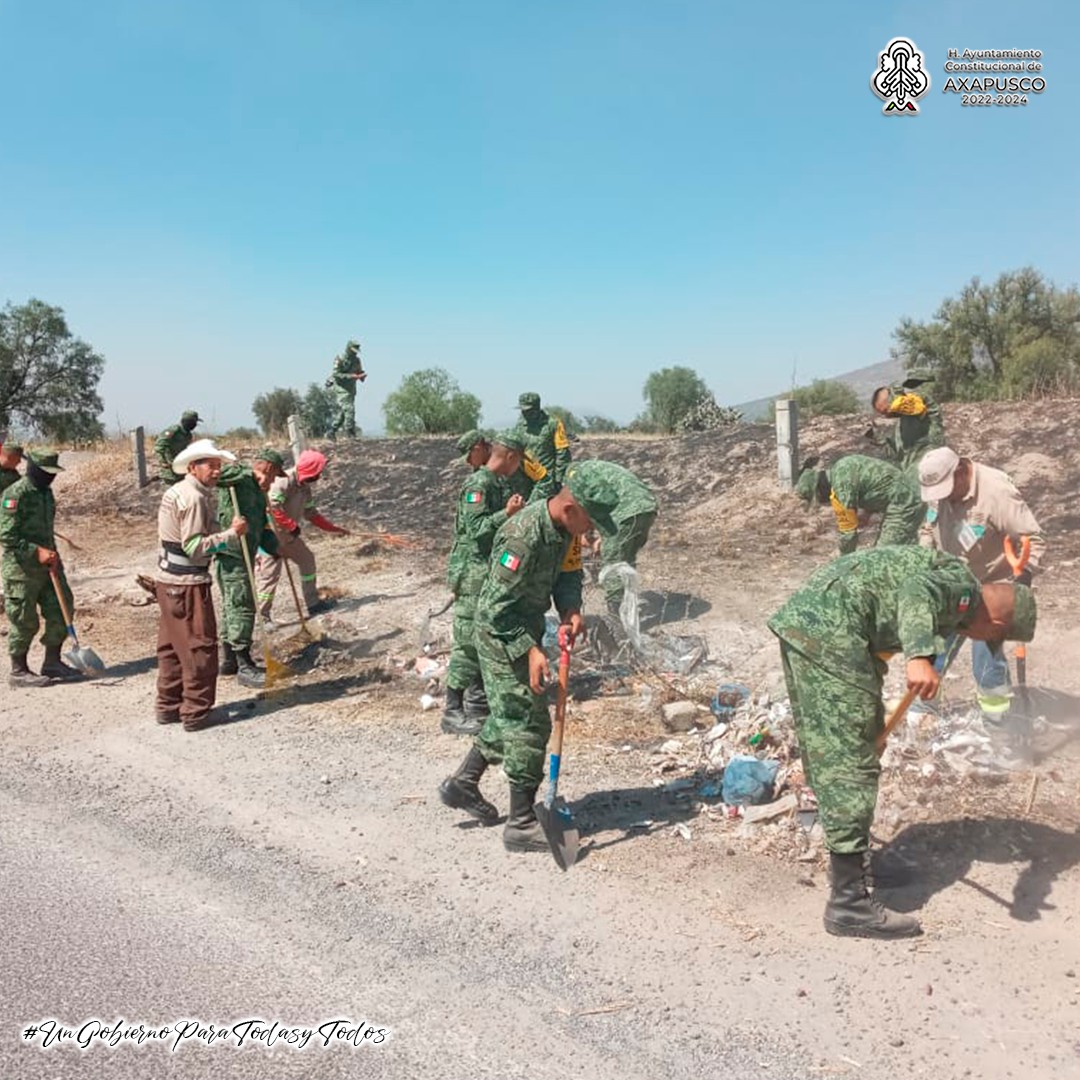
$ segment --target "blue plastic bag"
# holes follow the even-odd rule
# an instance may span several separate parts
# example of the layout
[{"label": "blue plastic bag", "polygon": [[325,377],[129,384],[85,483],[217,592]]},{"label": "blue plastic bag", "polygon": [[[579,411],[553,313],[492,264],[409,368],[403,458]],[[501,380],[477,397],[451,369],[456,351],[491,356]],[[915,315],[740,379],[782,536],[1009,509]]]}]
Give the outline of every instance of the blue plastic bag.
[{"label": "blue plastic bag", "polygon": [[776,760],[759,760],[751,756],[737,755],[724,768],[721,796],[726,805],[756,805],[770,802],[773,798],[775,781],[778,774],[780,763]]}]

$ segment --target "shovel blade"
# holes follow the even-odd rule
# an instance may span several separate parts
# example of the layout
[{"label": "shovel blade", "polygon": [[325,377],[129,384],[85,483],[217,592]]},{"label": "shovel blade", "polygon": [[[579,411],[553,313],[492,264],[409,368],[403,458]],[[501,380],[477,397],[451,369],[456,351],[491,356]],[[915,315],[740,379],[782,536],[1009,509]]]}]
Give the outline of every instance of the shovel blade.
[{"label": "shovel blade", "polygon": [[566,871],[574,865],[578,854],[580,841],[579,834],[565,800],[560,796],[554,799],[550,807],[541,801],[535,805],[535,812],[547,839],[554,858],[561,870]]},{"label": "shovel blade", "polygon": [[91,676],[104,673],[106,668],[103,662],[93,649],[86,647],[77,647],[69,650],[64,657],[66,663],[87,675]]}]

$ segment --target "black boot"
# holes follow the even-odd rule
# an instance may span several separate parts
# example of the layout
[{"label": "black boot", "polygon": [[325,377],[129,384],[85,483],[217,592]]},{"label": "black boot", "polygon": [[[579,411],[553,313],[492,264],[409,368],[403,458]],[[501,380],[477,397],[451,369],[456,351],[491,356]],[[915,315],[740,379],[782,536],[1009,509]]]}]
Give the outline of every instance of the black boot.
[{"label": "black boot", "polygon": [[484,824],[491,825],[497,823],[499,816],[497,808],[483,797],[479,789],[479,782],[488,766],[488,762],[474,745],[470,750],[456,772],[445,780],[439,787],[440,799],[446,806],[464,811]]},{"label": "black boot", "polygon": [[464,722],[463,698],[464,690],[446,686],[446,702],[441,721],[441,728],[444,733],[453,734],[460,734],[459,725]]},{"label": "black boot", "polygon": [[824,916],[824,929],[832,935],[871,938],[901,938],[917,936],[922,933],[921,926],[915,918],[890,911],[880,904],[871,892],[867,878],[863,853],[847,854],[830,853],[832,888]]},{"label": "black boot", "polygon": [[467,719],[479,722],[482,725],[490,715],[490,708],[482,680],[478,677],[465,691],[464,695],[465,707],[465,715]]},{"label": "black boot", "polygon": [[237,674],[238,670],[238,662],[236,654],[232,646],[222,640],[221,645],[221,658],[218,672],[220,676],[232,676]]},{"label": "black boot", "polygon": [[503,843],[507,850],[528,852],[535,851],[549,851],[549,844],[535,813],[536,788],[523,788],[510,785],[510,812],[503,832]]},{"label": "black boot", "polygon": [[57,645],[46,645],[45,650],[45,656],[41,669],[41,675],[50,679],[72,681],[82,678],[81,672],[63,662],[60,653],[61,647]]},{"label": "black boot", "polygon": [[27,653],[11,656],[11,670],[8,682],[11,687],[44,687],[50,685],[50,680],[46,677],[34,674],[27,666]]},{"label": "black boot", "polygon": [[237,668],[237,680],[241,686],[251,688],[261,688],[265,686],[265,672],[255,664],[250,652],[250,647],[234,650],[234,662]]}]

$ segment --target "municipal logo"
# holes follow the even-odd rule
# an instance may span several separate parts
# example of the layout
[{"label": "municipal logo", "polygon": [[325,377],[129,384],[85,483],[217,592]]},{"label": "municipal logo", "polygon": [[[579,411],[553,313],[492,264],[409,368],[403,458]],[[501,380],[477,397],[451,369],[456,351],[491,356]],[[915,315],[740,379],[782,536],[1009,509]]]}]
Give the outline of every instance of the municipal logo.
[{"label": "municipal logo", "polygon": [[879,54],[879,64],[870,81],[872,90],[884,103],[882,112],[887,115],[915,115],[919,112],[917,101],[930,90],[930,79],[925,70],[923,55],[909,39],[897,37],[891,40]]}]

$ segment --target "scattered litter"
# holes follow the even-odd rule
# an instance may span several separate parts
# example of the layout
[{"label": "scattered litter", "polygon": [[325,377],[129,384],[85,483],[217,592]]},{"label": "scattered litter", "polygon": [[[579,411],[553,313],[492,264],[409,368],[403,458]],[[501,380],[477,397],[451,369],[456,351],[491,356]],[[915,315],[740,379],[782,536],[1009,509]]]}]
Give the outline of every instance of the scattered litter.
[{"label": "scattered litter", "polygon": [[417,658],[413,666],[415,673],[422,678],[430,678],[437,677],[443,673],[443,666],[435,658],[428,656],[423,656]]},{"label": "scattered litter", "polygon": [[675,824],[674,831],[683,839],[688,841],[692,839],[692,834],[690,828],[684,823],[680,822]]},{"label": "scattered litter", "polygon": [[421,707],[423,711],[429,711],[434,708],[435,708],[438,703],[436,698],[429,694],[425,693],[419,699]]},{"label": "scattered litter", "polygon": [[771,800],[780,765],[776,760],[760,761],[756,758],[745,755],[737,755],[727,764],[723,775],[722,796],[725,803],[729,805],[761,804]]},{"label": "scattered litter", "polygon": [[770,803],[759,805],[751,805],[746,807],[743,814],[743,822],[750,823],[771,820],[796,810],[798,806],[798,797],[794,792],[789,793]]},{"label": "scattered litter", "polygon": [[747,702],[750,697],[751,692],[749,688],[741,684],[731,684],[720,685],[710,704],[710,708],[718,721],[729,722],[734,718],[735,711]]}]

